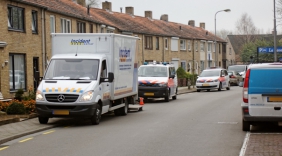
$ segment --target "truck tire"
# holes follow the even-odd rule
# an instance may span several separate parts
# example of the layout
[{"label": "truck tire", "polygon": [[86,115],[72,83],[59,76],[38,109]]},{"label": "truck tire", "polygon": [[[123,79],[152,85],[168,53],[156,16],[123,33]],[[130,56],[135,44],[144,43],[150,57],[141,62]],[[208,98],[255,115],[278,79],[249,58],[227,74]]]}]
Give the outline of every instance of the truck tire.
[{"label": "truck tire", "polygon": [[101,118],[101,108],[99,104],[97,104],[97,106],[95,110],[94,115],[91,117],[91,121],[92,125],[99,125]]},{"label": "truck tire", "polygon": [[114,110],[115,115],[118,116],[126,116],[128,112],[128,103],[127,99],[124,100],[125,106],[118,109]]},{"label": "truck tire", "polygon": [[220,82],[218,89],[218,91],[221,91],[222,87],[222,84]]},{"label": "truck tire", "polygon": [[225,89],[230,90],[230,83],[229,83],[227,88]]},{"label": "truck tire", "polygon": [[244,121],[244,118],[242,121],[242,130],[245,131],[250,131],[250,123],[248,121]]},{"label": "truck tire", "polygon": [[49,119],[48,117],[38,117],[39,123],[42,124],[47,124]]},{"label": "truck tire", "polygon": [[169,90],[168,93],[166,97],[165,98],[165,102],[169,102],[170,92]]}]

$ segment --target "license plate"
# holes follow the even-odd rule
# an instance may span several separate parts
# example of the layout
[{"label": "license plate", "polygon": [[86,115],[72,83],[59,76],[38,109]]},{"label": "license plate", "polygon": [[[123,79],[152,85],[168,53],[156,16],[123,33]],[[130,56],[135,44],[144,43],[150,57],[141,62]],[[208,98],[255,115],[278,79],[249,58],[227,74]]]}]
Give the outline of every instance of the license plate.
[{"label": "license plate", "polygon": [[67,110],[53,110],[53,114],[56,115],[69,115],[69,111]]},{"label": "license plate", "polygon": [[277,97],[273,96],[275,97],[268,97],[268,102],[282,102],[282,97]]},{"label": "license plate", "polygon": [[209,84],[205,84],[207,83],[203,84],[201,85],[203,86],[209,86]]},{"label": "license plate", "polygon": [[154,96],[154,93],[144,93],[145,96]]}]

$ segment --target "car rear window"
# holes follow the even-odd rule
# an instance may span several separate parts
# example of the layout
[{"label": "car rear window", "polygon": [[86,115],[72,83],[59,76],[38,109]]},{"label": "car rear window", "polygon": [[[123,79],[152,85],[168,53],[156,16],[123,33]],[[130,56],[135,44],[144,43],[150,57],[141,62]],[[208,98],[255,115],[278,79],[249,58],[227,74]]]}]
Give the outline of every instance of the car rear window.
[{"label": "car rear window", "polygon": [[282,69],[251,69],[250,73],[249,82],[249,94],[282,94],[282,81],[281,83],[282,77]]}]

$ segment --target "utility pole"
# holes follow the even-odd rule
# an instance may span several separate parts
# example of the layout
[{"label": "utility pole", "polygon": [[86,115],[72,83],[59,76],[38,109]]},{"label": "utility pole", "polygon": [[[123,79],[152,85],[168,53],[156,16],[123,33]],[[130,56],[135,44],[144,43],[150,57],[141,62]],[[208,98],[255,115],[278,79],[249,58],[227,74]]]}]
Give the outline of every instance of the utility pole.
[{"label": "utility pole", "polygon": [[276,30],[276,15],[275,4],[275,0],[274,1],[274,62],[278,61],[277,60],[277,52],[276,37],[276,33],[277,35]]}]

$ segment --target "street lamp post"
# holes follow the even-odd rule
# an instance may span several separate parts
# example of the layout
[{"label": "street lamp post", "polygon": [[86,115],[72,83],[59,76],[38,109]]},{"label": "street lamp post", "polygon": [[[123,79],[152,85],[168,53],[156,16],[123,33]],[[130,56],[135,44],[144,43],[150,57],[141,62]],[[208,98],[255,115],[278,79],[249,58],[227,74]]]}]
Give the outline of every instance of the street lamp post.
[{"label": "street lamp post", "polygon": [[215,36],[214,40],[215,40],[215,46],[214,44],[215,48],[215,66],[218,66],[218,54],[216,50],[217,45],[216,44],[217,43],[216,40],[216,17],[217,13],[225,11],[223,12],[229,12],[232,10],[228,9],[224,9],[226,10],[221,10],[216,12],[215,15]]},{"label": "street lamp post", "polygon": [[276,41],[277,43],[276,38],[276,34],[277,36],[276,29],[276,19],[275,4],[275,0],[274,1],[274,62],[278,61],[277,60],[277,47],[276,43],[277,45]]}]

